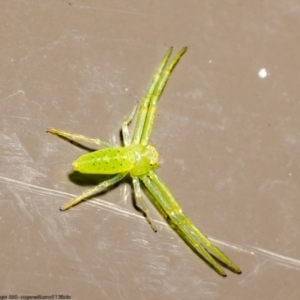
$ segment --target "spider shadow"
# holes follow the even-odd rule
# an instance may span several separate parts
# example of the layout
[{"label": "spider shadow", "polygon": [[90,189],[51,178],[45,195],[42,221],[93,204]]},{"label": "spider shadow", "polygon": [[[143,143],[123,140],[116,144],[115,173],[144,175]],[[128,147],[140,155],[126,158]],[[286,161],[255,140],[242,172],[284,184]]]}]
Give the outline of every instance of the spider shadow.
[{"label": "spider shadow", "polygon": [[75,184],[81,186],[94,186],[100,184],[100,183],[113,177],[113,175],[99,174],[84,174],[77,171],[72,171],[72,172],[68,174],[69,179]]}]

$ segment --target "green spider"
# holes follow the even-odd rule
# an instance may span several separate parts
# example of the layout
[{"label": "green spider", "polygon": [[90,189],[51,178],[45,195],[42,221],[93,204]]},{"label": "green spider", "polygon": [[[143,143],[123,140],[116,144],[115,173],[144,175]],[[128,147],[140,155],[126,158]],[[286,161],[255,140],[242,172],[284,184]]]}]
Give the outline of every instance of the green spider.
[{"label": "green spider", "polygon": [[[168,60],[172,52],[172,47],[167,51],[154,76],[147,92],[141,103],[139,110],[132,140],[130,140],[128,125],[132,120],[137,110],[138,104],[135,105],[132,112],[122,125],[122,132],[124,147],[117,147],[101,140],[70,133],[52,128],[48,128],[46,131],[68,140],[78,140],[106,147],[102,149],[82,155],[73,163],[73,169],[81,173],[92,174],[114,174],[115,176],[101,183],[62,206],[60,210],[64,211],[93,195],[113,185],[121,180],[128,174],[132,177],[135,196],[137,202],[144,213],[154,231],[157,231],[157,227],[149,212],[141,191],[140,179],[153,196],[152,200],[164,217],[168,218],[169,222],[188,245],[211,265],[216,272],[223,276],[227,276],[221,265],[225,266],[232,271],[239,274],[241,273],[240,268],[231,261],[218,247],[211,243],[207,237],[184,215],[181,208],[176,200],[167,187],[154,171],[158,166],[159,155],[155,147],[148,144],[153,127],[157,108],[157,102],[173,69],[188,48],[183,47],[168,65],[166,66]],[[211,255],[207,249],[213,253]]]}]

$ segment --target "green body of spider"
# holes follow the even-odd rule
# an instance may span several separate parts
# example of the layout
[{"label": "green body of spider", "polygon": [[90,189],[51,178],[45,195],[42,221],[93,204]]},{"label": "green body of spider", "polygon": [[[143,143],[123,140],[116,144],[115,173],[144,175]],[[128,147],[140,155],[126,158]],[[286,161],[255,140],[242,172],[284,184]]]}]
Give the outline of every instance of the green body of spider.
[{"label": "green body of spider", "polygon": [[[121,180],[128,174],[132,177],[135,196],[142,210],[145,214],[152,228],[156,231],[157,228],[150,214],[141,192],[140,179],[152,195],[156,205],[159,207],[161,212],[168,217],[182,238],[200,255],[211,265],[218,274],[226,276],[225,272],[214,256],[226,266],[227,268],[236,273],[241,273],[241,270],[217,247],[184,215],[177,201],[163,182],[154,171],[158,166],[159,155],[155,147],[148,144],[153,127],[157,108],[157,102],[173,69],[187,49],[184,46],[173,59],[170,64],[166,66],[168,60],[172,52],[172,48],[169,49],[165,55],[155,74],[148,90],[140,105],[135,128],[132,140],[130,140],[128,126],[135,114],[137,109],[137,104],[130,115],[122,124],[122,131],[124,147],[116,147],[99,139],[90,138],[80,135],[70,133],[52,128],[48,128],[47,131],[55,135],[71,140],[77,140],[95,144],[106,148],[82,155],[73,164],[74,169],[82,173],[97,174],[116,174],[112,178],[103,182],[67,203],[59,209],[65,210]],[[209,252],[213,253],[213,257]]]}]

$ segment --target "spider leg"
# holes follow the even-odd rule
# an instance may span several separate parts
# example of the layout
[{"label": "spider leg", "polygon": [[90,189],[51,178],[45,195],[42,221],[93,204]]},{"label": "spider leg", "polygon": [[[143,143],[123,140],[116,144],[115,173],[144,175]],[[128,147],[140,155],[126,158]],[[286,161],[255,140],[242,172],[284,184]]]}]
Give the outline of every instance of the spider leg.
[{"label": "spider leg", "polygon": [[166,68],[160,78],[151,96],[148,108],[146,119],[145,121],[141,139],[140,143],[143,145],[147,145],[152,131],[156,114],[157,106],[157,102],[168,80],[171,73],[176,65],[179,61],[183,54],[187,51],[187,47],[184,47],[179,51],[170,63]]},{"label": "spider leg", "polygon": [[83,141],[88,143],[95,144],[100,146],[109,147],[116,147],[106,142],[99,139],[97,139],[86,137],[82,135],[69,133],[62,130],[51,128],[47,128],[46,132],[48,132],[52,134],[60,137],[64,139],[70,140],[74,140]]},{"label": "spider leg", "polygon": [[182,234],[182,238],[196,250],[215,270],[219,274],[226,277],[226,275],[223,269],[216,261],[206,249],[209,249],[232,271],[239,274],[241,271],[238,266],[233,263],[220,249],[210,242],[208,238],[184,215],[179,205],[169,190],[159,177],[152,171],[151,171],[146,175],[139,176],[145,185],[156,199],[173,222],[178,228]]},{"label": "spider leg", "polygon": [[149,212],[149,210],[144,199],[142,195],[139,179],[136,177],[132,177],[133,179],[133,183],[134,191],[136,199],[138,206],[144,213],[150,224],[152,228],[155,232],[157,231],[157,227],[154,221]]},{"label": "spider leg", "polygon": [[126,176],[127,172],[123,172],[125,173],[120,173],[112,178],[108,180],[102,182],[95,187],[84,192],[79,196],[73,199],[64,205],[60,207],[61,212],[62,211],[66,210],[82,201],[87,198],[116,183]]},{"label": "spider leg", "polygon": [[133,110],[129,116],[123,121],[122,126],[122,131],[123,141],[125,146],[129,146],[130,144],[130,140],[128,126],[130,122],[131,122],[135,114],[138,107],[138,103],[137,101],[133,109]]},{"label": "spider leg", "polygon": [[149,88],[141,103],[136,124],[132,141],[133,144],[139,144],[142,134],[146,117],[148,109],[150,99],[152,95],[156,88],[157,84],[160,80],[161,74],[170,56],[173,48],[171,48],[173,47],[169,48],[162,60],[154,75]]}]

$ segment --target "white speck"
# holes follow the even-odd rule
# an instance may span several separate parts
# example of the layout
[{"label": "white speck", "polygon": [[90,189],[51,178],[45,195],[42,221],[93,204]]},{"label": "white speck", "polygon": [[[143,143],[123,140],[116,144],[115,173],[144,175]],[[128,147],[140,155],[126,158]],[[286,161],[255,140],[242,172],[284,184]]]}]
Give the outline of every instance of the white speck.
[{"label": "white speck", "polygon": [[209,63],[212,63],[212,60],[209,60]]},{"label": "white speck", "polygon": [[126,93],[129,89],[127,88],[125,88]]},{"label": "white speck", "polygon": [[268,74],[266,69],[264,68],[263,68],[259,70],[258,75],[260,78],[264,78],[267,77]]}]

